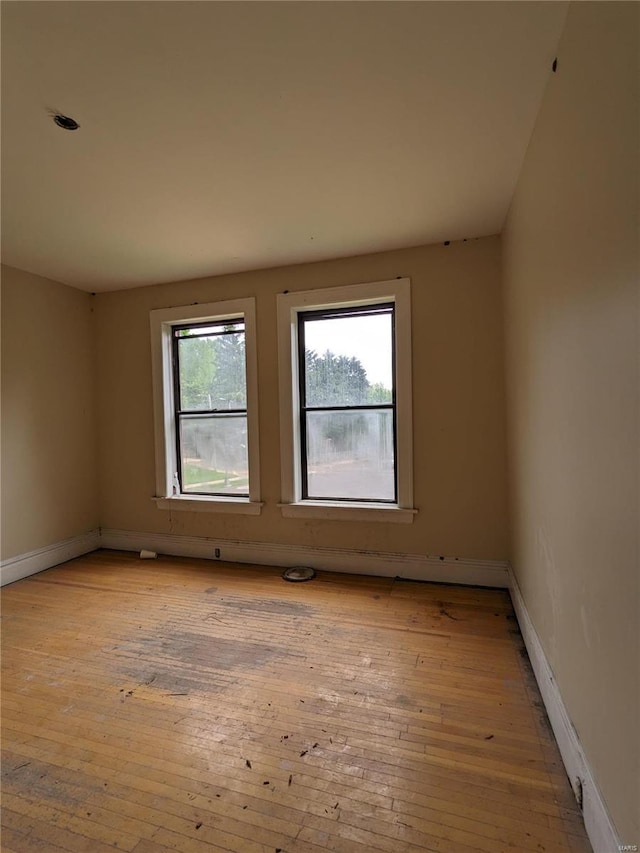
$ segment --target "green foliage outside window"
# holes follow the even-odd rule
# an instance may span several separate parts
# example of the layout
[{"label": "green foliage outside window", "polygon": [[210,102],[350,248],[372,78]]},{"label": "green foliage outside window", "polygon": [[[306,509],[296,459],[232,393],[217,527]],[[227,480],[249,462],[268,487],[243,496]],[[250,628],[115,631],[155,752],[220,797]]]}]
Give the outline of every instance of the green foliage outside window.
[{"label": "green foliage outside window", "polygon": [[246,383],[245,342],[244,331],[235,331],[235,326],[229,326],[224,329],[232,333],[198,337],[189,329],[181,329],[178,341],[179,350],[181,406],[182,410],[217,410],[242,409],[246,408]]},{"label": "green foliage outside window", "polygon": [[382,383],[370,384],[365,369],[359,359],[342,355],[336,355],[327,349],[323,356],[312,350],[306,349],[305,357],[306,406],[310,406],[361,405],[392,402],[391,390],[384,387]]}]

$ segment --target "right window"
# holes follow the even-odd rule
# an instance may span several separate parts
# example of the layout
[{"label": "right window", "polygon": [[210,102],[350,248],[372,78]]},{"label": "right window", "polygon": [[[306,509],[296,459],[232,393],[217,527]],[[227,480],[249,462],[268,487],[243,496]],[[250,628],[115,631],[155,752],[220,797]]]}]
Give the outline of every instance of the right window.
[{"label": "right window", "polygon": [[279,340],[282,476],[282,511],[285,516],[295,516],[412,522],[413,516],[411,413],[411,353],[410,286],[407,279],[279,295]]},{"label": "right window", "polygon": [[364,501],[396,503],[397,497],[394,359],[394,302],[375,305],[299,312],[298,317],[298,369],[300,385],[300,458],[302,499]]}]

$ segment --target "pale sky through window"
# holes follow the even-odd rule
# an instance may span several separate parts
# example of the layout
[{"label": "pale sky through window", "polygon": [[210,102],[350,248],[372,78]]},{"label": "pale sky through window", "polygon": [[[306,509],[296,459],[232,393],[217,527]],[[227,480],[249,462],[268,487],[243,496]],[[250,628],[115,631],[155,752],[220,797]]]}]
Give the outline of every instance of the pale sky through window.
[{"label": "pale sky through window", "polygon": [[370,315],[365,317],[355,318],[331,319],[307,322],[305,326],[305,344],[307,349],[314,350],[321,356],[328,350],[337,355],[355,357],[361,362],[367,373],[367,378],[371,384],[382,383],[387,390],[392,388],[391,324],[390,315]]}]

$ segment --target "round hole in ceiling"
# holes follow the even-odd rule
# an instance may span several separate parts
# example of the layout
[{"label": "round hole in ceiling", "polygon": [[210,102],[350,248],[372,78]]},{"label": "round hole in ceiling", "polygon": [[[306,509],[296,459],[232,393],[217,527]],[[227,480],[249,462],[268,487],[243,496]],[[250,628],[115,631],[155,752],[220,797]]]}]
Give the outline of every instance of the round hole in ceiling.
[{"label": "round hole in ceiling", "polygon": [[55,113],[53,117],[55,124],[63,129],[68,130],[77,130],[80,126],[76,120],[72,118],[59,113]]}]

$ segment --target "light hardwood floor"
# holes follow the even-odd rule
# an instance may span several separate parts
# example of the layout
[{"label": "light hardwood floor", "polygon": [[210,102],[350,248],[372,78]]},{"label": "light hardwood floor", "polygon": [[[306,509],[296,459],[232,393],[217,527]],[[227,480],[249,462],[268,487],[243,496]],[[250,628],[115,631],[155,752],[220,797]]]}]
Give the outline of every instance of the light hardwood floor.
[{"label": "light hardwood floor", "polygon": [[2,849],[5,853],[76,851],[80,853],[207,853],[227,851],[242,853],[416,853],[423,852],[547,853],[591,850],[540,700],[507,592],[324,573],[308,584],[285,583],[276,569],[173,558],[143,561],[130,554],[101,551],[16,583],[3,590],[3,778]]}]

